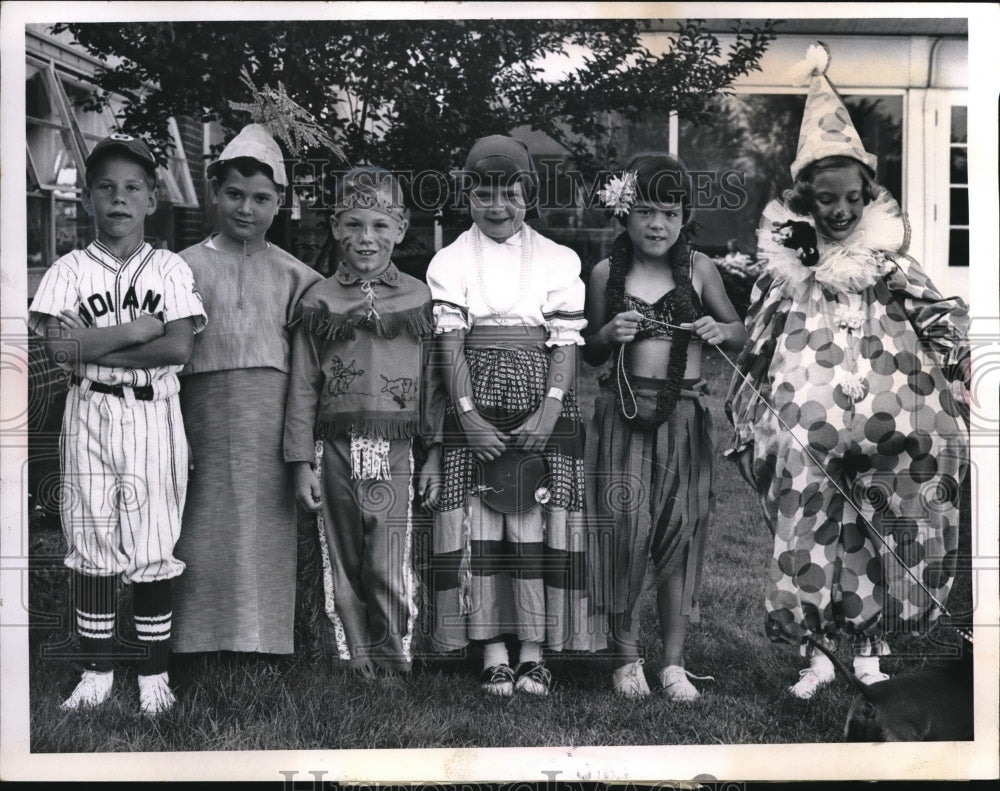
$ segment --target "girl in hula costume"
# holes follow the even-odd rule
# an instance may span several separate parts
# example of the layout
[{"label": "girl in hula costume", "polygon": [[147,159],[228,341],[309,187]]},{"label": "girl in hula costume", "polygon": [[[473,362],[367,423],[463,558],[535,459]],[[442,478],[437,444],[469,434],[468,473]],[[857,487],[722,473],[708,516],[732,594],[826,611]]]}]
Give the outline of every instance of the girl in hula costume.
[{"label": "girl in hula costume", "polygon": [[612,373],[602,379],[587,447],[588,514],[611,539],[609,576],[611,627],[617,666],[612,679],[614,691],[630,698],[650,695],[638,642],[635,608],[651,563],[662,639],[660,683],[668,699],[692,700],[700,696],[684,667],[683,652],[687,624],[698,617],[698,599],[711,505],[712,448],[709,415],[704,402],[705,383],[701,376],[701,351],[704,343],[740,349],[745,337],[744,328],[726,294],[719,273],[708,257],[689,248],[686,231],[692,210],[688,173],[678,159],[664,153],[634,155],[621,177],[614,178],[601,194],[626,228],[613,245],[611,256],[595,265],[587,291],[585,360],[596,366],[612,359]]}]

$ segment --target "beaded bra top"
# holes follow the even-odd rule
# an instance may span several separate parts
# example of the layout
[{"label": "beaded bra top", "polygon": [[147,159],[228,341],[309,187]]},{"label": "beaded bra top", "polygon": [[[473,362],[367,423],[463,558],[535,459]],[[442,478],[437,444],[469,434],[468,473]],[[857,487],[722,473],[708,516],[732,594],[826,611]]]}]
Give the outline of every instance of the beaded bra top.
[{"label": "beaded bra top", "polygon": [[[674,330],[662,325],[666,324],[677,325],[674,316],[676,308],[676,288],[672,288],[653,303],[646,302],[642,298],[625,293],[623,298],[628,309],[638,311],[643,315],[643,319],[640,323],[634,339],[636,342],[645,340],[662,338],[671,339],[674,334]],[[703,308],[696,292],[692,288],[691,293],[692,305],[695,320],[704,315]]]}]

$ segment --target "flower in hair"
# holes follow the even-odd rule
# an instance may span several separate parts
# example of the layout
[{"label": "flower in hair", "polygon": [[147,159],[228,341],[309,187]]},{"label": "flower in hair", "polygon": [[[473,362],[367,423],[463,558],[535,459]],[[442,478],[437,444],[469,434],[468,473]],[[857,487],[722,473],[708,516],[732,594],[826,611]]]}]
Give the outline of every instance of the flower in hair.
[{"label": "flower in hair", "polygon": [[783,223],[777,224],[773,227],[772,237],[774,241],[794,251],[804,266],[811,267],[816,265],[820,259],[817,247],[817,235],[814,227],[809,222],[789,220]]},{"label": "flower in hair", "polygon": [[598,192],[598,196],[605,207],[612,209],[615,215],[627,215],[637,196],[636,185],[637,174],[633,172],[624,172],[620,175],[612,176],[604,188]]}]

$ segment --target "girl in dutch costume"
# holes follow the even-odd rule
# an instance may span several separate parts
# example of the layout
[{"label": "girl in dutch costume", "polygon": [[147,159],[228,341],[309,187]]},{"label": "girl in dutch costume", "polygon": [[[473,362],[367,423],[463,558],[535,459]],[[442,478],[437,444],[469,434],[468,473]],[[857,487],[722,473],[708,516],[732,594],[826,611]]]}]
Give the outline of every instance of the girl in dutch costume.
[{"label": "girl in dutch costume", "polygon": [[[541,650],[596,650],[604,647],[604,631],[596,615],[585,569],[586,545],[582,422],[573,387],[578,346],[582,344],[584,288],[579,278],[580,260],[574,252],[549,240],[523,222],[535,213],[537,178],[528,150],[520,141],[497,135],[475,141],[464,169],[472,227],[435,255],[426,275],[434,300],[435,326],[448,395],[443,452],[443,482],[433,531],[434,642],[441,651],[460,649],[475,641],[483,645],[482,689],[490,695],[547,694],[553,681]],[[517,646],[517,664],[510,659],[505,637]],[[502,490],[521,502],[507,502]]]}]

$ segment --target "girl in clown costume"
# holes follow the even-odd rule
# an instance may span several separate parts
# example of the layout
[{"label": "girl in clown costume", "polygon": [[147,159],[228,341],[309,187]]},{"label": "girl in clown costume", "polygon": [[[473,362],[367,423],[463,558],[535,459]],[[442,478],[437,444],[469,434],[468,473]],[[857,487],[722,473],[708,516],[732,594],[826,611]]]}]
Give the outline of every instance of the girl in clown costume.
[{"label": "girl in clown costume", "polygon": [[807,59],[813,66],[796,158],[791,167],[794,187],[765,208],[759,230],[759,255],[766,269],[755,285],[746,321],[749,340],[738,361],[725,406],[735,428],[730,454],[757,491],[775,543],[765,593],[768,637],[797,644],[810,661],[789,692],[806,699],[835,677],[832,662],[809,643],[815,639],[832,649],[843,636],[853,644],[855,674],[866,684],[885,679],[878,657],[888,654],[887,632],[928,628],[942,611],[953,579],[958,541],[958,498],[967,463],[967,417],[963,400],[968,381],[967,307],[961,299],[943,297],[915,260],[905,254],[910,230],[893,197],[873,180],[877,159],[865,150],[839,96],[825,75],[829,55],[824,47],[811,47]]}]

